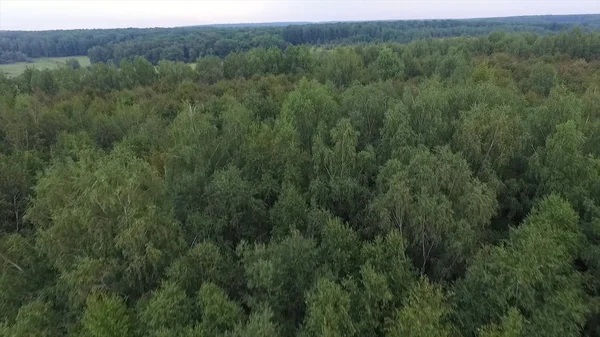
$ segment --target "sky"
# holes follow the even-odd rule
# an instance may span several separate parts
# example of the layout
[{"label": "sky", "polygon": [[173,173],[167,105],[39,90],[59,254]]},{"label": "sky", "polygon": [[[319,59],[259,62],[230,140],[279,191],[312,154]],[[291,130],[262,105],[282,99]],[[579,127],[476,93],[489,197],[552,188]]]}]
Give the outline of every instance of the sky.
[{"label": "sky", "polygon": [[336,21],[389,20],[494,17],[525,15],[566,14],[600,14],[600,0],[464,0],[460,1],[438,0],[348,0],[274,0],[266,1],[244,0],[223,0],[219,1],[201,0],[121,0],[117,1],[111,0],[0,0],[0,30],[38,30],[61,29],[142,27],[166,27],[226,23],[286,22],[307,21],[313,22]]}]

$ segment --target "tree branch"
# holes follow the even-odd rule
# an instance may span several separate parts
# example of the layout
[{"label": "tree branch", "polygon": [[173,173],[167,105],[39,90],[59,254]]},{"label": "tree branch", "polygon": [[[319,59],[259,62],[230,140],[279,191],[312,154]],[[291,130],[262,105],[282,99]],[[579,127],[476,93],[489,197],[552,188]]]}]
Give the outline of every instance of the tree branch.
[{"label": "tree branch", "polygon": [[14,267],[21,272],[24,272],[23,268],[22,268],[14,262],[7,258],[5,255],[0,253],[0,257],[4,258],[3,259]]}]

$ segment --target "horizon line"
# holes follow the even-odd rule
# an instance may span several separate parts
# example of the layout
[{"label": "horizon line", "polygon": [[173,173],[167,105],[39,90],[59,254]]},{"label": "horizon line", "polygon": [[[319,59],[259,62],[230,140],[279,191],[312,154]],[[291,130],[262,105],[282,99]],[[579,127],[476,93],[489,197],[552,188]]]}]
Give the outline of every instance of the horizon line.
[{"label": "horizon line", "polygon": [[[452,21],[471,20],[502,19],[528,17],[549,17],[572,16],[600,16],[600,13],[581,13],[579,14],[546,14],[524,15],[496,16],[482,16],[458,18],[437,18],[405,19],[353,20],[308,21],[269,21],[247,22],[202,23],[195,25],[171,26],[123,27],[101,28],[67,28],[45,29],[37,30],[33,29],[7,30],[0,28],[0,32],[42,32],[65,31],[96,30],[142,29],[173,29],[180,28],[203,27],[209,28],[214,27],[226,29],[229,28],[238,28],[234,26],[240,26],[263,25],[268,26],[279,25],[283,27],[298,25],[329,24],[348,23],[373,22],[415,21]],[[218,27],[220,26],[231,26],[229,27]]]}]

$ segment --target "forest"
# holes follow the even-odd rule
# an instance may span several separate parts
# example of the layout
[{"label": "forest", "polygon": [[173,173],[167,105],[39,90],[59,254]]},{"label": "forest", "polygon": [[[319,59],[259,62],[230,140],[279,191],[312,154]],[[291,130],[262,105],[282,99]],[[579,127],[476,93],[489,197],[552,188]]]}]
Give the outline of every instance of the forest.
[{"label": "forest", "polygon": [[178,61],[192,63],[199,57],[214,56],[222,58],[233,52],[243,52],[255,48],[285,48],[292,45],[333,45],[380,42],[394,42],[405,43],[424,38],[438,38],[464,36],[483,36],[495,31],[514,32],[527,32],[541,34],[554,34],[577,26],[586,31],[600,31],[600,14],[585,15],[524,16],[520,17],[459,20],[382,21],[366,22],[340,22],[313,24],[290,24],[280,23],[264,24],[200,26],[169,28],[50,31],[33,32],[21,31],[0,31],[0,64],[5,63],[23,62],[28,58],[80,56],[89,56],[92,62],[111,62],[117,65],[124,59],[132,61],[135,56],[143,56],[155,66],[160,60]]},{"label": "forest", "polygon": [[[600,336],[600,34],[580,27],[555,34],[498,31],[475,37],[426,38],[405,43],[376,41],[336,46],[288,45],[252,48],[218,56],[208,51],[192,65],[162,59],[155,65],[143,55],[82,67],[75,61],[55,70],[28,69],[24,74],[10,79],[0,74],[0,336],[139,337],[585,337]],[[115,39],[111,32],[65,32],[65,39],[84,33]],[[304,30],[307,26],[290,26],[283,31]]]}]

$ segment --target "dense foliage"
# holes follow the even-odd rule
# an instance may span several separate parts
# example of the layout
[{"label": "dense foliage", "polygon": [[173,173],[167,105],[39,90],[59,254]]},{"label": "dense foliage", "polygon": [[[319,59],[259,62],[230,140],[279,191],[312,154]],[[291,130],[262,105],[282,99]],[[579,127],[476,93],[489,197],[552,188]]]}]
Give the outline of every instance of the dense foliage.
[{"label": "dense foliage", "polygon": [[[600,30],[600,15],[568,15],[564,16],[534,16],[465,20],[386,21],[374,22],[353,22],[310,24],[275,24],[271,26],[258,24],[227,27],[219,26],[205,26],[170,28],[51,31],[36,32],[10,31],[0,32],[0,52],[19,52],[30,58],[45,57],[60,57],[89,55],[92,63],[112,61],[116,65],[124,59],[132,60],[136,56],[143,56],[153,64],[157,64],[159,60],[181,61],[191,63],[199,57],[212,56],[224,57],[233,52],[247,51],[252,48],[284,48],[291,45],[301,45],[350,44],[366,42],[395,42],[406,43],[417,39],[486,35],[494,31],[515,32],[531,32],[541,34],[556,33],[570,29],[577,25],[586,30]],[[4,58],[13,62],[22,62],[15,58]]]},{"label": "dense foliage", "polygon": [[10,64],[20,62],[30,62],[31,60],[29,57],[21,52],[15,51],[0,51],[0,64]]},{"label": "dense foliage", "polygon": [[298,46],[264,49],[200,58],[195,67],[163,59],[156,67],[142,57],[121,60],[119,67],[100,63],[84,68],[72,66],[43,71],[30,69],[15,79],[0,78],[0,336],[191,336],[328,336],[464,336],[497,337],[554,336],[559,337],[600,336],[600,35],[579,29],[556,35],[494,33],[482,37],[420,40],[409,44],[370,44],[327,49]]}]

